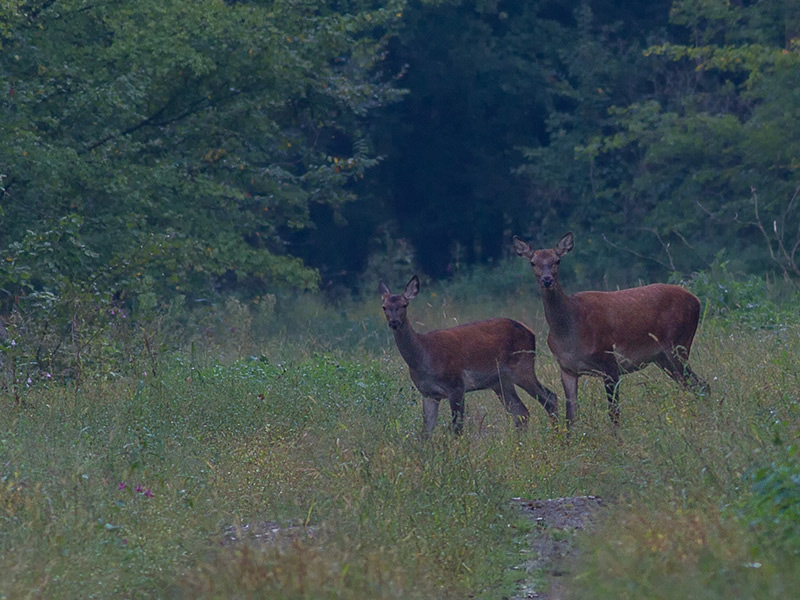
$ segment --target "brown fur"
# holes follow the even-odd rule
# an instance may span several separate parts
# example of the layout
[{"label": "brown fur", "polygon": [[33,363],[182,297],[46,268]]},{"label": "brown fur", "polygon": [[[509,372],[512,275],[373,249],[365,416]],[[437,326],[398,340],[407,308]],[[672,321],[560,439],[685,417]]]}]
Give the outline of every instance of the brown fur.
[{"label": "brown fur", "polygon": [[529,417],[529,411],[516,393],[515,385],[520,386],[537,399],[553,417],[557,399],[554,393],[541,385],[535,373],[535,335],[530,329],[518,322],[509,319],[495,318],[421,334],[416,332],[407,318],[406,308],[419,291],[419,279],[414,275],[401,295],[392,295],[385,283],[381,282],[379,288],[387,321],[392,328],[399,351],[408,365],[412,381],[423,396],[423,418],[425,431],[429,436],[435,427],[440,399],[449,399],[454,430],[460,433],[463,423],[465,392],[484,389],[493,389],[518,427],[525,427]]},{"label": "brown fur", "polygon": [[681,286],[657,284],[611,292],[587,291],[568,296],[563,292],[558,279],[558,267],[561,257],[573,248],[573,236],[568,232],[554,249],[534,250],[515,236],[514,247],[517,254],[529,259],[541,289],[546,316],[550,329],[548,344],[559,364],[566,397],[568,426],[574,419],[577,407],[577,380],[580,375],[600,376],[604,379],[612,422],[619,424],[618,385],[620,376],[654,363],[683,386],[705,395],[709,387],[697,377],[688,365],[689,354],[700,316],[700,300]]}]

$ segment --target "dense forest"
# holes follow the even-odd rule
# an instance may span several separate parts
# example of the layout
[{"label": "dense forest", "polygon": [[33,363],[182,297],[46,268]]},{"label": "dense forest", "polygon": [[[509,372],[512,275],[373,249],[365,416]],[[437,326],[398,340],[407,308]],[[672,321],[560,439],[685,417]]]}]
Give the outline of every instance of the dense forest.
[{"label": "dense forest", "polygon": [[173,1],[3,0],[0,4],[0,136],[0,315],[45,311],[78,297],[140,313],[178,302],[189,305],[231,295],[256,302],[282,290],[373,288],[376,272],[406,277],[412,267],[434,279],[509,256],[512,233],[546,246],[572,229],[584,279],[610,285],[685,275],[723,263],[732,271],[800,278],[800,6],[792,0],[643,0],[623,3],[604,0],[381,0]]}]

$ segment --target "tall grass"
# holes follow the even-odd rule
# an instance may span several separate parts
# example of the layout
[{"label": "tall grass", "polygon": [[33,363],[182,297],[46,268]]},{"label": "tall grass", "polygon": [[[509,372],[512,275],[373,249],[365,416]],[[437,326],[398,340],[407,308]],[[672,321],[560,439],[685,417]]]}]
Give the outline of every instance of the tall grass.
[{"label": "tall grass", "polygon": [[[254,310],[232,303],[189,332],[185,349],[142,364],[126,376],[87,378],[80,384],[46,382],[2,399],[0,422],[0,598],[130,598],[500,598],[513,592],[527,524],[509,503],[512,497],[544,498],[582,494],[601,494],[609,505],[598,528],[579,539],[584,552],[567,589],[577,598],[673,598],[784,597],[800,583],[800,527],[794,500],[800,500],[796,443],[800,421],[798,366],[800,339],[796,326],[758,328],[723,315],[705,320],[693,346],[693,367],[712,383],[712,397],[697,401],[652,367],[622,381],[622,427],[616,436],[607,417],[604,392],[598,379],[581,378],[579,419],[569,439],[550,430],[543,408],[525,396],[533,417],[528,432],[517,433],[492,393],[468,394],[465,435],[453,438],[442,420],[431,441],[421,439],[421,407],[381,313],[376,297],[332,307],[313,297],[278,299],[270,310]],[[408,312],[421,331],[490,316],[510,316],[530,324],[539,336],[538,377],[563,399],[557,368],[544,343],[546,327],[529,282],[510,271],[491,281],[466,277],[448,286],[426,286]]]}]

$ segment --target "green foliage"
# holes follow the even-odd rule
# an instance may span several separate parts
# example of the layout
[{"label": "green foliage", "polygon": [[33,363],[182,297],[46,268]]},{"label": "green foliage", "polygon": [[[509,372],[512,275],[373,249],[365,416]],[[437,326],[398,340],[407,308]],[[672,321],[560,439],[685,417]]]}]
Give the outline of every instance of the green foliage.
[{"label": "green foliage", "polygon": [[748,272],[778,269],[790,278],[797,278],[797,237],[799,213],[797,209],[797,120],[791,117],[797,104],[798,13],[784,2],[770,1],[744,7],[726,2],[674,2],[670,14],[671,24],[685,28],[685,36],[670,37],[655,29],[642,52],[631,37],[616,45],[612,29],[599,27],[597,18],[586,6],[578,13],[575,49],[565,60],[570,76],[564,90],[574,102],[567,111],[550,112],[550,143],[526,150],[526,162],[518,170],[537,190],[537,212],[553,221],[568,223],[570,229],[607,236],[609,244],[600,255],[602,265],[614,265],[631,277],[662,277],[668,271],[690,272],[707,266],[721,247],[736,255]]},{"label": "green foliage", "polygon": [[710,269],[694,273],[686,283],[687,287],[703,301],[705,314],[717,316],[729,321],[746,325],[755,328],[772,328],[783,330],[796,326],[798,322],[797,311],[793,309],[797,292],[782,282],[778,281],[771,282],[758,275],[737,276],[729,270],[729,261],[724,259],[724,253],[719,253]]},{"label": "green foliage", "polygon": [[[87,369],[106,375],[121,368],[121,346],[130,341],[124,332],[128,329],[126,309],[114,300],[107,287],[110,270],[98,262],[98,255],[84,245],[80,232],[83,220],[75,214],[58,219],[52,228],[39,232],[29,231],[22,240],[12,243],[0,253],[0,287],[6,295],[2,312],[7,314],[4,335],[0,342],[3,352],[4,382],[18,397],[20,389],[56,378],[72,378],[77,384]],[[94,275],[89,279],[82,279],[88,271]]]},{"label": "green foliage", "polygon": [[[236,430],[250,428],[246,423],[260,424],[267,423],[270,430],[283,434],[295,432],[305,427],[313,418],[315,427],[334,427],[342,418],[342,414],[350,410],[365,414],[389,425],[392,412],[392,394],[396,393],[396,389],[389,387],[376,366],[335,360],[332,356],[322,355],[298,364],[273,364],[266,357],[250,358],[234,363],[230,366],[214,365],[208,368],[192,370],[193,385],[203,387],[212,383],[215,390],[229,388],[231,397],[252,398],[257,397],[263,400],[263,406],[256,408],[263,413],[259,415],[237,413],[238,403],[231,404],[232,413],[222,426]],[[286,395],[289,390],[302,402],[287,401]],[[254,408],[248,401],[240,405],[245,411]]]},{"label": "green foliage", "polygon": [[391,60],[408,67],[403,82],[410,92],[404,102],[387,114],[376,135],[389,150],[382,184],[392,190],[385,202],[399,236],[410,240],[422,271],[436,278],[450,275],[462,264],[481,263],[501,257],[505,249],[505,228],[529,219],[522,182],[508,175],[517,157],[516,148],[540,136],[549,101],[543,80],[552,73],[551,64],[566,34],[555,18],[546,13],[546,2],[494,2],[468,1],[411,3],[404,15],[404,28],[392,46]]},{"label": "green foliage", "polygon": [[[378,160],[364,131],[365,118],[376,108],[392,102],[400,95],[381,66],[385,44],[401,13],[402,3],[354,2],[335,9],[321,2],[228,3],[210,0],[201,2],[130,2],[89,6],[80,1],[34,4],[21,13],[15,3],[3,3],[0,19],[4,48],[0,62],[5,87],[0,98],[0,200],[2,249],[0,253],[0,315],[6,330],[6,379],[16,389],[43,376],[79,380],[84,372],[118,374],[140,357],[150,361],[165,340],[154,339],[162,313],[222,301],[231,294],[256,303],[278,291],[313,290],[319,285],[319,273],[289,247],[297,233],[314,226],[313,208],[321,205],[337,213],[355,197],[353,186]],[[122,331],[141,346],[134,356],[114,345]]]},{"label": "green foliage", "polygon": [[760,543],[770,551],[779,553],[786,552],[800,556],[800,467],[798,463],[798,446],[791,445],[786,448],[785,456],[780,460],[755,470],[749,477],[752,488],[752,494],[744,503],[743,515],[759,537]]},{"label": "green foliage", "polygon": [[[102,7],[70,0],[24,5],[9,0],[0,6],[0,68],[5,86],[0,95],[0,207],[4,247],[55,230],[68,214],[81,217],[80,241],[108,271],[102,293],[123,293],[133,313],[173,302],[215,302],[220,291],[248,300],[283,291],[323,288],[338,296],[380,265],[413,255],[422,272],[439,279],[472,265],[496,262],[504,256],[511,232],[545,244],[554,231],[572,230],[593,243],[585,277],[612,286],[706,269],[721,247],[740,259],[746,272],[776,270],[797,281],[798,181],[798,13],[792,2],[771,0],[750,4],[690,0],[621,4],[603,0],[547,1],[350,2],[333,5],[316,0],[264,2],[124,2]],[[23,290],[5,276],[4,315]],[[95,276],[86,260],[68,275],[74,281]]]},{"label": "green foliage", "polygon": [[[15,23],[0,64],[8,88],[0,102],[3,176],[3,236],[9,243],[21,241],[28,231],[44,236],[66,213],[80,215],[83,243],[114,271],[104,290],[112,293],[124,287],[132,297],[142,290],[127,288],[135,276],[147,284],[145,307],[186,294],[200,298],[221,288],[260,293],[283,286],[309,290],[318,284],[317,273],[285,250],[292,233],[312,225],[311,206],[324,204],[337,210],[354,196],[348,186],[378,161],[362,131],[362,119],[372,110],[398,97],[379,69],[383,44],[402,6],[353,3],[336,11],[319,2],[227,3],[211,0],[188,5],[178,2],[132,2],[85,7],[82,2],[44,3]],[[92,272],[85,268],[72,274],[88,280]]]}]

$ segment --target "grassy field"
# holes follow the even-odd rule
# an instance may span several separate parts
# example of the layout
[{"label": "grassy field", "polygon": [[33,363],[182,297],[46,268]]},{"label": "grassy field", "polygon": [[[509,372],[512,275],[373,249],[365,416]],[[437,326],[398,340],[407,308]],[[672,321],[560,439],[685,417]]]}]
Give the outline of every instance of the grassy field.
[{"label": "grassy field", "polygon": [[[260,317],[228,305],[215,330],[202,332],[184,350],[139,363],[126,374],[36,384],[19,396],[3,396],[0,419],[0,598],[501,598],[514,592],[525,536],[531,527],[510,504],[511,497],[544,498],[586,494],[601,495],[609,505],[600,528],[579,537],[583,560],[566,586],[575,598],[788,598],[800,588],[800,387],[800,330],[765,317],[758,322],[708,314],[697,335],[692,360],[696,371],[712,383],[712,397],[697,401],[652,367],[622,379],[622,427],[616,437],[608,421],[602,385],[597,379],[581,378],[579,417],[570,439],[551,431],[540,405],[524,395],[533,417],[528,432],[517,433],[491,391],[468,394],[465,434],[458,439],[448,433],[443,417],[431,442],[421,440],[421,406],[381,314],[378,296],[333,308],[312,297],[297,298]],[[408,311],[421,331],[490,316],[507,316],[527,322],[539,336],[539,378],[563,399],[557,369],[545,343],[547,329],[531,286],[503,296],[501,283],[462,280],[446,288],[424,289]]]}]

